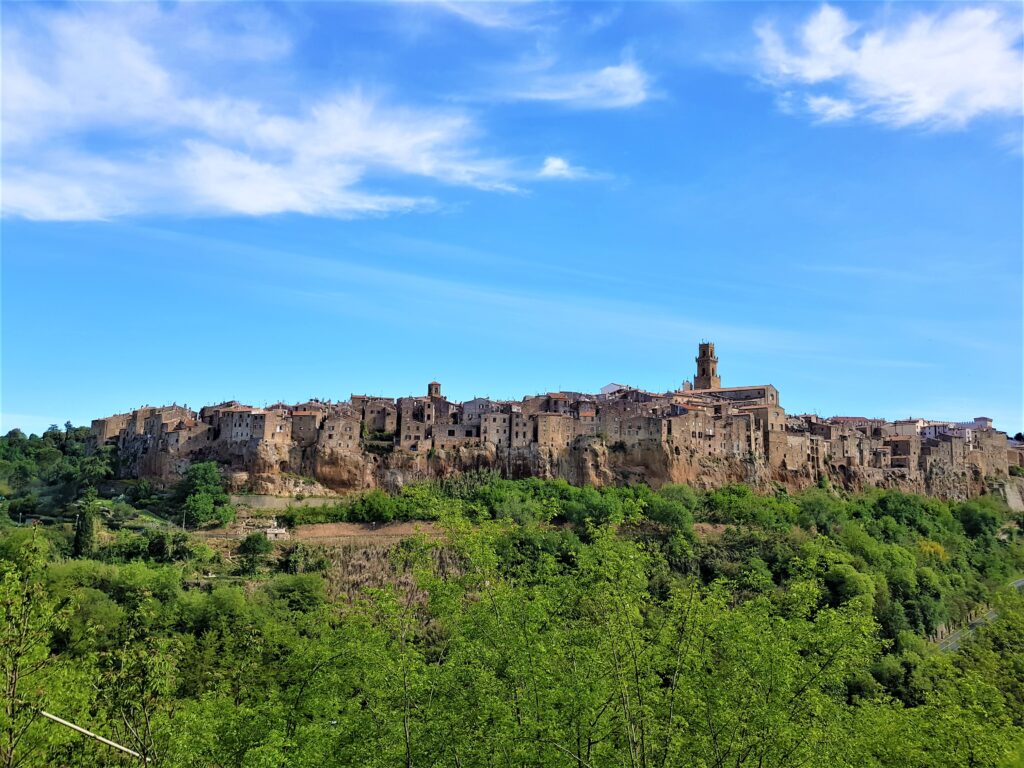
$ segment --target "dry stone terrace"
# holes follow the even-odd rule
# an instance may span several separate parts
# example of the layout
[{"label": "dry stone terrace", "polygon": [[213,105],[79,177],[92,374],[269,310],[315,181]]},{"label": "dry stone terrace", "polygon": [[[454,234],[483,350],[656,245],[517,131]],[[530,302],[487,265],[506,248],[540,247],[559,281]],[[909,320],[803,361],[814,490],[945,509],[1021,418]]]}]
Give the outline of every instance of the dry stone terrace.
[{"label": "dry stone terrace", "polygon": [[1012,442],[985,417],[961,424],[914,419],[896,421],[846,416],[788,415],[776,388],[769,384],[723,388],[713,342],[699,344],[694,385],[687,381],[674,391],[655,393],[612,383],[596,393],[551,392],[510,402],[477,397],[461,404],[447,400],[438,381],[428,383],[425,395],[390,398],[353,394],[347,402],[312,401],[256,408],[233,401],[204,407],[197,413],[181,406],[149,407],[92,421],[92,445],[117,444],[124,475],[172,482],[194,461],[215,460],[269,492],[282,492],[281,477],[308,476],[334,491],[384,486],[476,468],[492,467],[510,476],[564,477],[572,482],[690,482],[701,486],[741,480],[766,489],[775,483],[801,487],[826,477],[849,487],[883,486],[953,497],[966,497],[986,492],[1007,479],[1010,464],[1024,465],[1024,447]]}]

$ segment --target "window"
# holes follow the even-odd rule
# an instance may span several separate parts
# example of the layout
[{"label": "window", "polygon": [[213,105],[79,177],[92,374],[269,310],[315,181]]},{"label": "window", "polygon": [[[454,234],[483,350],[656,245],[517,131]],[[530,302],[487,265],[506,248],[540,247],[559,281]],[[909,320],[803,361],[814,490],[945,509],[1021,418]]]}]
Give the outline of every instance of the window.
[{"label": "window", "polygon": [[454,437],[455,435],[455,430],[453,429],[449,429],[448,432],[448,436]]}]

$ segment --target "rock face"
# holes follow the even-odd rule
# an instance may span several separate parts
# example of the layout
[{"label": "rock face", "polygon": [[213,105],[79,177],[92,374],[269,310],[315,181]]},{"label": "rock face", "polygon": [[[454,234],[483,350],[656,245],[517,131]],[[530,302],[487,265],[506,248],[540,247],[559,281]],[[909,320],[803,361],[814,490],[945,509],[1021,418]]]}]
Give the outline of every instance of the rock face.
[{"label": "rock face", "polygon": [[[780,487],[797,491],[827,478],[833,485],[853,491],[879,487],[960,500],[991,492],[1016,499],[1017,486],[1008,486],[1008,464],[1005,435],[991,430],[978,431],[970,444],[958,437],[925,440],[904,436],[872,437],[820,421],[807,422],[826,436],[784,428],[742,432],[738,422],[690,414],[662,418],[630,417],[613,437],[603,433],[577,434],[570,429],[594,427],[584,409],[578,419],[555,413],[535,413],[537,432],[529,440],[521,413],[493,413],[479,436],[458,438],[458,424],[444,424],[431,439],[381,439],[345,405],[333,417],[294,411],[290,421],[262,421],[258,433],[249,425],[239,429],[232,419],[269,419],[269,414],[246,408],[225,407],[217,426],[182,418],[168,431],[165,410],[178,419],[180,408],[163,409],[120,429],[118,443],[121,477],[144,478],[165,486],[178,481],[192,462],[213,461],[221,465],[233,491],[285,496],[328,496],[376,488],[394,491],[409,483],[489,469],[509,478],[561,478],[573,484],[598,486],[643,483],[656,487],[675,482],[708,489],[740,481],[766,493]],[[427,422],[411,422],[408,431]]]},{"label": "rock face", "polygon": [[699,343],[696,378],[674,390],[657,393],[611,383],[598,393],[558,391],[502,401],[480,398],[454,403],[442,395],[440,382],[429,382],[425,396],[384,397],[354,394],[345,402],[314,400],[290,405],[282,402],[259,408],[233,401],[202,407],[198,413],[178,405],[142,408],[92,421],[89,448],[117,444],[122,477],[145,477],[164,484],[176,481],[193,461],[214,461],[223,466],[234,488],[268,494],[328,495],[375,488],[395,489],[412,482],[487,468],[508,477],[561,478],[578,485],[685,483],[702,489],[741,481],[763,491],[804,488],[825,479],[851,490],[877,486],[962,499],[1005,486],[1010,464],[1024,466],[1024,450],[1013,447],[985,416],[959,423],[906,419],[892,422],[875,418],[786,414],[777,389],[770,384],[722,387],[713,342]]},{"label": "rock face", "polygon": [[881,487],[962,499],[1006,487],[1010,464],[1024,465],[1024,451],[1012,450],[1005,434],[994,429],[990,418],[976,417],[973,422],[952,423],[910,419],[896,421],[850,416],[787,415],[772,384],[722,388],[713,343],[699,346],[697,385],[659,393],[611,384],[598,394],[555,391],[502,402],[479,397],[459,404],[442,396],[439,382],[429,382],[426,395],[389,398],[353,394],[347,402],[311,401],[257,408],[232,401],[202,407],[198,413],[177,405],[144,408],[92,421],[90,447],[117,444],[121,477],[144,477],[161,484],[174,483],[194,461],[214,461],[222,466],[234,489],[265,494],[322,496],[376,488],[395,490],[409,483],[487,468],[510,478],[560,478],[577,485],[684,483],[704,489],[741,481],[763,491],[806,488],[825,479],[851,490]]},{"label": "rock face", "polygon": [[[817,484],[818,476],[805,467],[797,470],[770,467],[766,461],[677,452],[669,445],[655,441],[626,448],[614,447],[597,438],[579,439],[569,449],[531,447],[507,452],[490,445],[418,453],[397,451],[382,455],[360,451],[325,449],[316,446],[284,452],[262,442],[248,451],[229,456],[211,454],[194,456],[193,460],[215,460],[225,465],[232,489],[280,496],[328,496],[378,488],[393,492],[410,483],[443,478],[478,470],[491,470],[510,478],[561,478],[573,484],[599,486],[644,483],[656,488],[668,483],[681,483],[706,490],[741,481],[764,493],[782,486],[794,492]],[[886,488],[961,500],[990,491],[979,468],[955,469],[936,464],[927,475],[903,469],[882,469],[829,464],[827,476],[834,485],[853,491],[871,488]],[[150,461],[139,464],[139,474],[164,483],[176,480],[188,465],[165,456],[168,462]]]}]

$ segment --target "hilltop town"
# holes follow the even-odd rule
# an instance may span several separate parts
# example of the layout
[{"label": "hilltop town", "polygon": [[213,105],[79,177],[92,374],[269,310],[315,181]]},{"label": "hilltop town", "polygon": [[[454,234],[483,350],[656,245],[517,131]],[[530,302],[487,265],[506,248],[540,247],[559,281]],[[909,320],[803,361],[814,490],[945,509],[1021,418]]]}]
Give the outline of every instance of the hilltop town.
[{"label": "hilltop town", "polygon": [[596,393],[552,392],[511,401],[476,398],[460,403],[448,401],[439,382],[429,382],[425,395],[392,398],[353,394],[346,403],[314,401],[257,408],[234,401],[204,407],[197,413],[184,406],[148,407],[92,421],[90,446],[117,445],[121,476],[169,483],[177,480],[192,462],[213,460],[221,464],[236,490],[276,494],[327,494],[376,487],[395,488],[412,481],[477,469],[494,469],[509,477],[556,477],[578,484],[685,482],[706,488],[740,480],[763,490],[806,487],[824,478],[845,488],[888,487],[951,498],[966,498],[1002,488],[1012,465],[1024,466],[1024,449],[982,416],[966,423],[786,414],[778,390],[770,384],[723,387],[713,342],[699,344],[694,378],[673,391],[655,393],[613,383]]}]

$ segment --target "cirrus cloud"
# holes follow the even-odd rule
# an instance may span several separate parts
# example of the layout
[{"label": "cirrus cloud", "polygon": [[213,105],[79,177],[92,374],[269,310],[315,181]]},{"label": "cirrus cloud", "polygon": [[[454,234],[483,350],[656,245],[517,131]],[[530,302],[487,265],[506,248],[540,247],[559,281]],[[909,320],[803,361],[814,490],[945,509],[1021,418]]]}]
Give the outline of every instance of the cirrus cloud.
[{"label": "cirrus cloud", "polygon": [[554,156],[547,156],[544,161],[540,170],[537,174],[538,178],[548,180],[591,180],[608,178],[607,174],[593,171],[572,164],[562,157]]},{"label": "cirrus cloud", "polygon": [[582,109],[613,109],[634,107],[648,100],[652,94],[650,78],[640,65],[627,56],[619,64],[606,66],[599,69],[560,73],[542,73],[504,94],[508,100],[555,102]]},{"label": "cirrus cloud", "polygon": [[985,115],[1019,115],[1022,111],[1021,26],[997,7],[965,7],[931,13],[894,14],[898,19],[872,25],[854,23],[842,10],[825,4],[794,32],[798,42],[792,47],[771,23],[759,26],[761,76],[768,82],[783,88],[803,88],[802,99],[808,112],[824,123],[863,117],[891,127],[922,126],[933,128],[960,128]]},{"label": "cirrus cloud", "polygon": [[[297,101],[273,99],[224,77],[218,86],[207,81],[220,70],[202,52],[216,49],[217,20],[197,7],[120,6],[116,7],[28,8],[6,15],[2,57],[4,165],[1,190],[3,215],[39,220],[80,220],[144,214],[237,215],[255,216],[289,212],[345,218],[435,208],[438,201],[418,185],[416,195],[392,191],[407,179],[492,191],[514,191],[521,180],[537,178],[529,166],[485,151],[482,132],[472,114],[449,104],[439,108],[402,104],[352,86]],[[287,56],[293,47],[272,24],[250,23],[241,39],[237,30],[224,39],[240,43],[236,56],[259,60]],[[167,29],[180,26],[193,31],[185,61]]]}]

